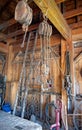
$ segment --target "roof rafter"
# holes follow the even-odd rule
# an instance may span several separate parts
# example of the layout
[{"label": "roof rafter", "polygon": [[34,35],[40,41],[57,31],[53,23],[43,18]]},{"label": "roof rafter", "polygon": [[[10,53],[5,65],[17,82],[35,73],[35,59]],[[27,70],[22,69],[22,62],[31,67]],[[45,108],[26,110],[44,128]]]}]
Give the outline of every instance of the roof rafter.
[{"label": "roof rafter", "polygon": [[66,18],[64,19],[66,19],[76,16],[82,14],[82,7],[75,9],[67,12],[62,15]]},{"label": "roof rafter", "polygon": [[2,42],[3,41],[8,43],[8,44],[12,42],[16,41],[16,40],[12,38],[8,38],[6,34],[0,33],[0,41]]},{"label": "roof rafter", "polygon": [[11,19],[8,21],[7,21],[0,25],[0,30],[1,30],[10,26],[18,22],[13,18]]},{"label": "roof rafter", "polygon": [[2,42],[0,42],[0,52],[7,53],[8,53],[8,46],[6,45]]},{"label": "roof rafter", "polygon": [[[18,22],[13,18],[9,20],[0,25],[0,30],[1,30],[10,26]],[[55,0],[57,4],[59,4],[67,0]],[[34,11],[33,10],[33,12],[34,12]]]}]

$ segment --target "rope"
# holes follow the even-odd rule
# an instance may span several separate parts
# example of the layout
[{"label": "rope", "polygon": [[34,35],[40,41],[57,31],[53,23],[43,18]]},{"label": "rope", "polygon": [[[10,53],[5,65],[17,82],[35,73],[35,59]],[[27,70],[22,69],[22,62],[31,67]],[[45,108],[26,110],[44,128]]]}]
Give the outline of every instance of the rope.
[{"label": "rope", "polygon": [[29,43],[31,35],[31,33],[29,33],[28,42],[27,40],[27,45],[24,58],[23,63],[22,70],[20,76],[19,83],[18,84],[18,88],[17,92],[14,106],[13,114],[14,116],[16,112],[16,108],[17,106],[18,100],[20,89],[21,83],[23,76],[25,67],[26,59],[28,51]]},{"label": "rope", "polygon": [[25,33],[23,39],[23,41],[21,45],[21,48],[25,47],[24,46],[25,41],[27,33],[27,29],[25,29]]},{"label": "rope", "polygon": [[53,50],[49,45],[49,49],[51,50],[52,54],[53,55],[57,65],[58,68],[61,72],[63,76],[64,74],[64,73],[57,61],[56,56],[60,56],[54,51]]},{"label": "rope", "polygon": [[22,119],[24,116],[26,104],[26,101],[28,93],[28,87],[30,79],[30,75],[33,69],[32,70],[33,66],[33,62],[35,51],[37,41],[38,33],[36,31],[36,34],[34,44],[32,56],[29,70],[28,77],[26,81],[26,86],[27,86],[24,97],[23,106],[21,115]]}]

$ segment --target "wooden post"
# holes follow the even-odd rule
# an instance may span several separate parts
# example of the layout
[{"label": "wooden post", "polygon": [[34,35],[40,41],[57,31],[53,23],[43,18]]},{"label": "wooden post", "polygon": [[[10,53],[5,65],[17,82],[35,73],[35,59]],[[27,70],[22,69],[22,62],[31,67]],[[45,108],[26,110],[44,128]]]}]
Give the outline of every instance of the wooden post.
[{"label": "wooden post", "polygon": [[66,46],[66,42],[62,37],[61,42],[61,68],[63,73],[61,73],[62,89],[61,88],[62,98],[62,118],[64,126],[66,126],[65,121],[65,106],[67,106],[67,99],[66,90],[64,88],[64,81],[65,67],[66,67],[65,64],[65,60]]},{"label": "wooden post", "polygon": [[7,76],[7,80],[8,82],[12,81],[12,69],[13,71],[12,61],[14,57],[13,48],[12,44],[10,47],[9,45],[9,49],[8,60],[8,67]]},{"label": "wooden post", "polygon": [[12,64],[11,64],[13,57],[13,46],[8,46],[8,57],[6,63],[7,61],[7,79],[6,88],[6,92],[5,101],[7,102],[11,102],[11,87],[12,73]]},{"label": "wooden post", "polygon": [[14,102],[16,94],[17,88],[18,81],[17,83],[18,79],[19,72],[18,74],[19,68],[20,67],[13,65],[15,64],[12,64],[13,59],[15,54],[14,54],[13,50],[13,46],[11,44],[8,49],[8,53],[9,51],[8,56],[8,62],[7,75],[7,83],[6,87],[7,85],[6,90],[6,95],[5,99],[8,103],[9,101],[12,107],[13,107]]},{"label": "wooden post", "polygon": [[[65,60],[66,56],[65,55],[67,50],[69,50],[70,54],[70,65],[71,73],[72,87],[72,94],[74,94],[74,72],[73,69],[74,69],[73,65],[74,67],[73,62],[73,45],[71,41],[68,45],[67,41],[62,38],[61,41],[61,68],[63,72],[63,74],[61,73],[62,87],[61,94],[62,92],[62,113],[63,123],[65,123],[66,119],[65,114],[65,106],[67,106],[67,94],[65,89],[64,88],[64,81],[65,67],[66,67],[65,62],[66,64]],[[66,128],[66,130],[68,130],[67,126]],[[66,124],[63,125],[65,125],[66,127]]]}]

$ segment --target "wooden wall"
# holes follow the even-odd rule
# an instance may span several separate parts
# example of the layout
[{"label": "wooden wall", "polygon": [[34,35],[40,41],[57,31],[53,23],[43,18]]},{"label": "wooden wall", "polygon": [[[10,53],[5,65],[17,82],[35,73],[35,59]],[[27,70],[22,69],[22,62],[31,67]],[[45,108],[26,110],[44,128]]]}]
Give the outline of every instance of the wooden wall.
[{"label": "wooden wall", "polygon": [[75,77],[76,85],[75,86],[76,94],[82,94],[82,52],[77,58],[76,57],[74,62],[75,64]]},{"label": "wooden wall", "polygon": [[[14,59],[14,58],[16,54],[13,50],[14,50],[14,46],[10,45],[12,46],[9,46],[9,50],[8,61],[8,65],[7,78],[7,82],[6,97],[6,101],[11,103],[12,107],[13,107],[16,95],[17,87],[18,87],[18,83],[19,79],[22,66],[23,65],[18,63],[16,64],[13,63]],[[61,93],[61,74],[59,69],[58,66],[60,66],[60,57],[56,57],[56,61],[53,57],[50,64],[51,68],[51,72],[53,77],[54,85],[52,89],[51,90],[52,92]],[[36,54],[36,58],[37,56],[39,54]],[[36,85],[35,87],[37,88]],[[17,60],[19,60],[18,58]],[[28,70],[28,67],[27,68]]]}]

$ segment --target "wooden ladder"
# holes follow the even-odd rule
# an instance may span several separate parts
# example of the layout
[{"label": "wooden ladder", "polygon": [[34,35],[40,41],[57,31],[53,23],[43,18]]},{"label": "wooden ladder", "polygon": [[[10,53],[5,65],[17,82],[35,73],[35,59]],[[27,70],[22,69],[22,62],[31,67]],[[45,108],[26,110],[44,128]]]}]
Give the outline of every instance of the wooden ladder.
[{"label": "wooden ladder", "polygon": [[26,74],[26,60],[27,58],[29,45],[32,33],[31,31],[29,34],[27,44],[24,57],[23,62],[23,64],[21,72],[19,81],[18,86],[18,88],[15,101],[13,112],[13,115],[17,115],[18,111],[19,113],[19,117],[20,115],[23,119],[24,118],[26,105],[27,101],[28,89],[30,82],[30,75],[32,72],[33,66],[33,62],[35,51],[37,41],[38,33],[37,31],[36,31],[34,43],[32,57],[31,59],[29,71],[27,77]]}]

